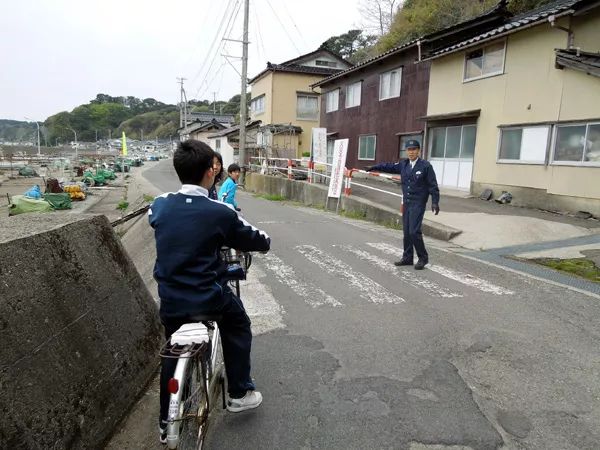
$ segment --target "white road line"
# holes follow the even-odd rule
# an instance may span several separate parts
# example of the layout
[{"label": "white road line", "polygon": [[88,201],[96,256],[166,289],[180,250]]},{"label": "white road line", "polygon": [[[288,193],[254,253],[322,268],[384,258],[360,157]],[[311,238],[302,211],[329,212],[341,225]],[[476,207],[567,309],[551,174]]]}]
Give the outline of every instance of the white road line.
[{"label": "white road line", "polygon": [[283,284],[291,288],[294,293],[305,300],[307,304],[313,307],[328,305],[336,307],[343,304],[319,288],[308,284],[298,280],[298,278],[294,270],[291,266],[287,265],[278,257],[271,252],[265,255],[260,257],[260,261],[264,263],[266,268]]},{"label": "white road line", "polygon": [[[428,269],[441,275],[473,288],[496,295],[513,295],[514,292],[502,287],[493,284],[469,274],[452,270],[441,266],[433,265],[427,265]],[[402,257],[402,250],[394,246],[384,243],[367,243],[367,245],[382,251],[393,255],[397,257]]]},{"label": "white road line", "polygon": [[373,254],[349,245],[343,245],[341,248],[355,255],[360,259],[368,262],[380,269],[386,272],[391,273],[413,287],[424,289],[430,295],[436,297],[450,298],[463,297],[463,295],[444,288],[432,281],[422,278],[411,272],[400,270],[396,267],[388,260],[379,257]]},{"label": "white road line", "polygon": [[249,271],[247,280],[241,283],[241,299],[251,320],[252,333],[255,335],[266,333],[278,329],[286,328],[283,318],[285,311],[278,303],[274,297],[268,285],[259,280],[266,279],[267,275],[257,266],[253,265]]},{"label": "white road line", "polygon": [[373,303],[381,304],[384,303],[392,303],[397,304],[405,301],[404,299],[392,293],[376,282],[360,273],[355,272],[350,266],[315,247],[310,245],[301,245],[294,247],[310,261],[314,263],[324,271],[330,274],[337,279],[343,279],[356,289],[361,297]]}]

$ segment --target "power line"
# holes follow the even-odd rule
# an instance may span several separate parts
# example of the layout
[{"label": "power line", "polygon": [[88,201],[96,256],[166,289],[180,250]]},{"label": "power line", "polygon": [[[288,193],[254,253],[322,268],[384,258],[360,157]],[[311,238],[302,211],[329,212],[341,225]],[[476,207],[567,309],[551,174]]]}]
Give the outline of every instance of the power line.
[{"label": "power line", "polygon": [[283,6],[287,14],[293,25],[296,29],[301,39],[304,44],[305,48],[308,48],[308,45],[303,36],[303,34],[298,27],[295,22],[287,7],[287,5],[286,1],[282,1]]},{"label": "power line", "polygon": [[266,0],[266,1],[277,20],[287,36],[294,47],[298,53],[301,53],[296,44],[289,33],[288,32],[286,28],[277,14],[270,1],[271,0]]},{"label": "power line", "polygon": [[[228,23],[223,32],[220,43],[213,57],[206,73],[196,92],[196,99],[203,85],[211,72],[211,70],[221,47],[225,47],[224,43],[223,38],[231,32],[236,19],[240,9],[241,4],[239,0],[236,0],[234,7],[230,15]],[[207,83],[204,91],[202,92],[204,93],[211,83]],[[216,76],[216,74],[213,78],[213,81]]]},{"label": "power line", "polygon": [[[206,58],[202,64],[200,69],[191,80],[192,83],[200,76],[206,66],[206,62],[209,58],[214,48],[214,46],[218,39],[220,34],[226,18],[228,14],[228,11],[234,0],[229,0],[226,8],[225,9],[218,28],[213,40],[206,55]],[[221,43],[219,41],[219,46]]]},{"label": "power line", "polygon": [[261,28],[259,20],[259,16],[257,10],[257,6],[259,5],[256,5],[252,10],[253,12],[256,25],[257,43],[257,48],[260,54],[260,48],[262,45],[262,60],[267,59],[266,51],[264,45],[264,43],[262,35]]}]

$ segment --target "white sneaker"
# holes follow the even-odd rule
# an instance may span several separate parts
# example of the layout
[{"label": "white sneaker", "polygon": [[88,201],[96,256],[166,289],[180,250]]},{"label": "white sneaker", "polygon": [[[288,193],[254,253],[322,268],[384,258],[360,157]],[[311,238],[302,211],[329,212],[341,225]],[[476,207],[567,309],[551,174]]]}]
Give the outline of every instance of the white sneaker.
[{"label": "white sneaker", "polygon": [[244,397],[235,399],[229,398],[227,404],[227,410],[231,412],[240,412],[251,409],[257,408],[262,402],[262,394],[257,391],[249,390]]}]

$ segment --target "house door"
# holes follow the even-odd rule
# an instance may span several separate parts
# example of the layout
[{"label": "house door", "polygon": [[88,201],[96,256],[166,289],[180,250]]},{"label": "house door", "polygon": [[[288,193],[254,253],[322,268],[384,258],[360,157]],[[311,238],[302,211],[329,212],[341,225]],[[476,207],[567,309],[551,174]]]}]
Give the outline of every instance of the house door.
[{"label": "house door", "polygon": [[469,190],[472,176],[476,133],[476,125],[457,125],[459,126],[437,127],[429,128],[429,160],[435,170],[439,186],[465,190]]}]

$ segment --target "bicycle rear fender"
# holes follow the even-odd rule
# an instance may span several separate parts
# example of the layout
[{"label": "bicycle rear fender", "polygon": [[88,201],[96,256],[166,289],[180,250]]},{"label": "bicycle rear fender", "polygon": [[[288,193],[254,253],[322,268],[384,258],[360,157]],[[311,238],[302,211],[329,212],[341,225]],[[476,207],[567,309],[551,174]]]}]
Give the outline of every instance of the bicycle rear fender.
[{"label": "bicycle rear fender", "polygon": [[181,396],[183,391],[183,381],[186,371],[187,366],[192,360],[190,352],[186,352],[179,357],[175,371],[174,378],[178,381],[179,387],[178,392],[170,395],[168,414],[167,437],[167,445],[169,449],[176,449],[178,445],[180,435],[179,430],[181,422],[178,420],[180,415]]}]

